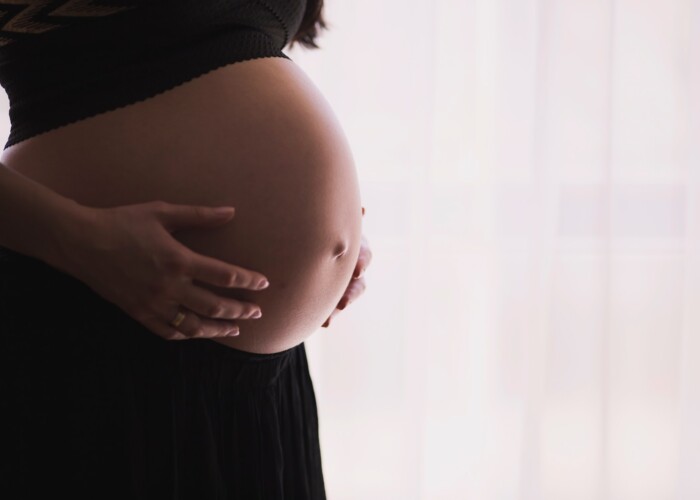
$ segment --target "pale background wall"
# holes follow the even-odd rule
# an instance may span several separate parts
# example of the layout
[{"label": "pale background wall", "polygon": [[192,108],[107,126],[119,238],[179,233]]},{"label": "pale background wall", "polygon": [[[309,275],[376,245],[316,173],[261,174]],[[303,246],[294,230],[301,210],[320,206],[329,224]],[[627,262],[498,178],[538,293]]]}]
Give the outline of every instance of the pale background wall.
[{"label": "pale background wall", "polygon": [[652,500],[700,499],[700,243],[700,2],[688,0],[352,0],[325,0],[332,29],[320,39],[321,51],[290,50],[289,54],[318,84],[336,111],[352,145],[361,182],[365,232],[374,254],[364,295],[307,342],[319,406],[325,472],[330,499],[457,500]]}]

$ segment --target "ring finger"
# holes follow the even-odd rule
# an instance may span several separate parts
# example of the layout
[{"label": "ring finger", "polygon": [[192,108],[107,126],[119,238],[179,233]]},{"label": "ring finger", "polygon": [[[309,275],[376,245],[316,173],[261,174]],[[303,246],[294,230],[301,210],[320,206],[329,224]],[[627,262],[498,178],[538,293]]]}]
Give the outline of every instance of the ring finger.
[{"label": "ring finger", "polygon": [[[229,321],[203,318],[194,312],[183,307],[178,307],[172,315],[169,325],[188,338],[205,338],[226,336],[233,330],[237,329],[238,325]],[[179,324],[175,326],[172,321],[176,318],[178,312],[182,313],[184,316]]]}]

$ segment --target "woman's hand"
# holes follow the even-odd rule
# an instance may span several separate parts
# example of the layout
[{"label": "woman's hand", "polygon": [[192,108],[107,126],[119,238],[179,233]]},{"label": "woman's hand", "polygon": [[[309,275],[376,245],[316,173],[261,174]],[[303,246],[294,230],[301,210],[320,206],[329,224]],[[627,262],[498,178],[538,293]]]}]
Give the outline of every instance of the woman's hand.
[{"label": "woman's hand", "polygon": [[[63,270],[81,280],[102,297],[113,303],[152,332],[167,340],[218,337],[239,334],[235,319],[248,319],[260,309],[257,305],[217,295],[193,283],[193,279],[219,286],[259,290],[265,288],[264,275],[194,252],[176,240],[170,233],[182,228],[219,226],[231,219],[235,209],[219,215],[213,207],[178,205],[158,201],[110,208],[83,207],[81,219],[82,225],[76,228],[63,251],[66,256]],[[177,329],[170,324],[180,310],[186,315]]]},{"label": "woman's hand", "polygon": [[[362,234],[359,256],[351,280],[338,305],[329,318],[325,322],[321,327],[328,327],[332,318],[351,303],[355,301],[365,290],[366,286],[365,280],[363,276],[372,259],[372,254],[366,237]],[[364,216],[364,206],[362,212]]]}]

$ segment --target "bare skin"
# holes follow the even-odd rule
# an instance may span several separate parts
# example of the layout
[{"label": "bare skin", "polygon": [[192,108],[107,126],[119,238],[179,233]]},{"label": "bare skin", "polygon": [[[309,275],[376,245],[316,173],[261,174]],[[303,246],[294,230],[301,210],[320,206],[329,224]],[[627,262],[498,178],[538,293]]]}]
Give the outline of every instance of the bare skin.
[{"label": "bare skin", "polygon": [[[5,149],[0,159],[4,165],[85,206],[106,208],[158,200],[180,204],[236,207],[236,216],[221,227],[178,231],[173,236],[195,252],[262,273],[270,280],[270,287],[260,291],[201,285],[219,295],[257,304],[263,312],[260,319],[239,319],[241,335],[211,340],[246,351],[261,353],[279,352],[299,344],[320,328],[342,300],[358,294],[351,278],[360,260],[362,211],[358,181],[351,151],[331,108],[307,76],[292,61],[281,58],[263,58],[227,65],[151,98],[46,132]],[[173,304],[172,318],[178,306]]]},{"label": "bare skin", "polygon": [[[372,253],[367,238],[363,235],[361,240],[360,251],[356,265],[352,275],[352,279],[348,285],[339,303],[323,324],[322,327],[326,328],[330,326],[331,321],[343,310],[349,305],[356,301],[364,292],[366,288],[366,283],[364,274],[372,259]],[[364,217],[365,209],[362,206],[362,214]]]}]

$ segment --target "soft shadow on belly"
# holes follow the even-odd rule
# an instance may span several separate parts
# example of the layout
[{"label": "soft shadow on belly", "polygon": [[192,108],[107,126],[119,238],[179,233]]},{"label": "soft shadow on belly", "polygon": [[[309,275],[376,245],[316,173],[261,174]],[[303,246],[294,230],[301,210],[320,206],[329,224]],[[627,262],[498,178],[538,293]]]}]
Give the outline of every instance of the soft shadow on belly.
[{"label": "soft shadow on belly", "polygon": [[[198,284],[221,295],[255,303],[261,307],[263,314],[260,319],[237,320],[241,333],[237,337],[211,340],[245,351],[264,353],[281,351],[297,345],[315,332],[330,314],[340,299],[351,277],[360,250],[352,235],[338,236],[334,246],[317,246],[318,240],[301,238],[281,244],[274,233],[246,238],[245,223],[237,224],[233,220],[230,227],[215,235],[187,238],[177,235],[177,239],[196,251],[255,270],[260,270],[270,279],[270,285],[266,290],[260,291],[221,288],[203,283]],[[254,223],[255,219],[251,217],[248,222]]]},{"label": "soft shadow on belly", "polygon": [[358,180],[348,143],[327,102],[303,72],[291,61],[280,58],[263,58],[226,66],[151,98],[41,134],[6,149],[1,161],[7,166],[84,205],[105,207],[159,200],[179,204],[236,206],[236,215],[222,228],[180,231],[173,236],[194,251],[261,272],[270,279],[270,287],[263,291],[216,288],[200,283],[214,292],[259,304],[263,314],[261,319],[239,320],[241,335],[215,341],[238,349],[258,353],[278,352],[297,345],[317,330],[336,306],[349,282],[359,253],[362,218]]}]

